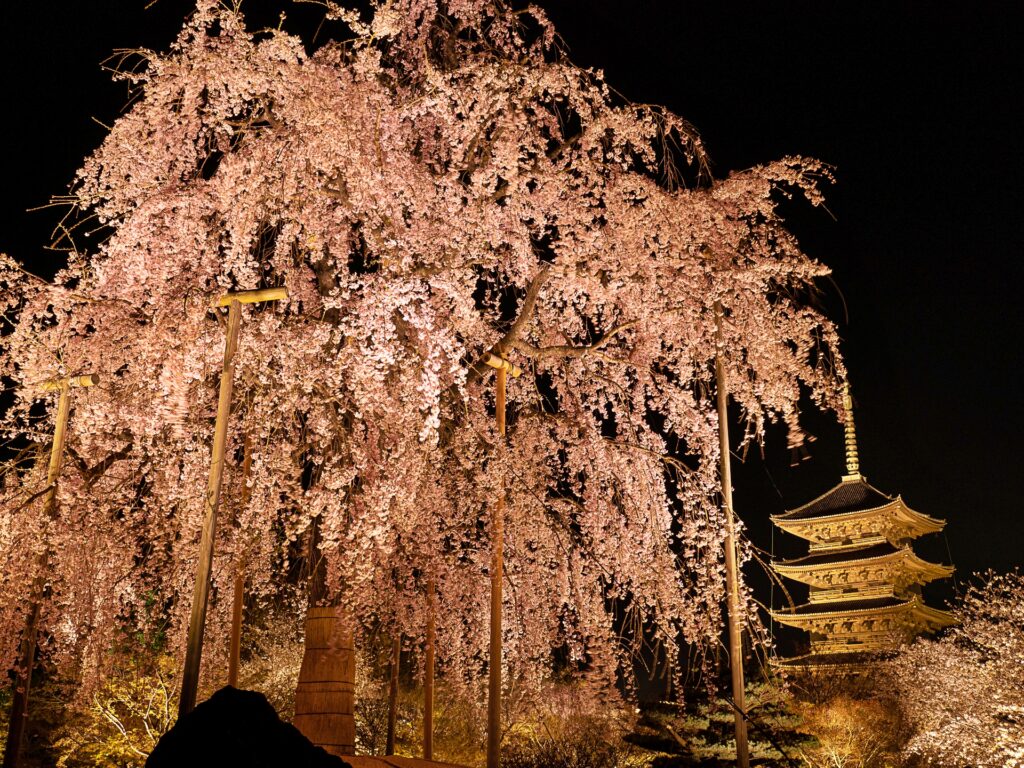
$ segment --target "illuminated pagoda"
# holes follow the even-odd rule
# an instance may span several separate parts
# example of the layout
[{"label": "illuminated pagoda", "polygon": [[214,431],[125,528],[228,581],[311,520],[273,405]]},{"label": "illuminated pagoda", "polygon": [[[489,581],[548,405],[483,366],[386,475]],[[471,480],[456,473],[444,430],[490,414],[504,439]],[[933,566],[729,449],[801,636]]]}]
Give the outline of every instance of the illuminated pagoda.
[{"label": "illuminated pagoda", "polygon": [[839,484],[805,505],[770,518],[780,529],[811,542],[807,556],[772,563],[777,574],[810,586],[809,599],[805,605],[771,611],[774,620],[810,633],[810,654],[780,661],[780,667],[818,667],[855,666],[868,660],[871,654],[888,651],[920,634],[936,631],[955,622],[949,614],[925,605],[921,592],[923,584],[952,575],[953,566],[933,564],[918,557],[909,544],[917,537],[941,531],[946,522],[911,510],[899,496],[892,497],[872,487],[860,473],[851,399],[847,390],[844,394],[846,461],[847,473]]}]

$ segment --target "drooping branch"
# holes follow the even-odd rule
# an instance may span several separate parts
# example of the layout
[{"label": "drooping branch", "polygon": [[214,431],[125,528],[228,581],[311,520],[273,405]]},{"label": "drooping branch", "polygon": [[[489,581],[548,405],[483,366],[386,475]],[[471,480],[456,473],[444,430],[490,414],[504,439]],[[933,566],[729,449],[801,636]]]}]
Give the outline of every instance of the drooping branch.
[{"label": "drooping branch", "polygon": [[78,468],[83,478],[87,488],[91,487],[113,464],[128,457],[135,445],[129,441],[124,447],[110,453],[104,458],[90,467],[85,461],[71,446],[67,446],[66,450]]}]

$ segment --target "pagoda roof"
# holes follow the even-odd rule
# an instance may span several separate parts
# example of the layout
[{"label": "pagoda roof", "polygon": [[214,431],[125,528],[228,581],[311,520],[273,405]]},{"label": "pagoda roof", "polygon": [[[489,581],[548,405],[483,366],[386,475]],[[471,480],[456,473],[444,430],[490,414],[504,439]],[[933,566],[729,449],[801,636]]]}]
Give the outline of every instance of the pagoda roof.
[{"label": "pagoda roof", "polygon": [[799,520],[867,510],[881,507],[892,501],[892,497],[871,486],[863,477],[858,475],[850,479],[845,479],[837,485],[809,502],[792,510],[787,511],[775,517],[787,520]]},{"label": "pagoda roof", "polygon": [[808,555],[791,560],[780,560],[772,562],[772,567],[786,577],[800,581],[813,577],[813,574],[835,570],[839,570],[871,562],[901,562],[904,567],[921,574],[924,583],[937,579],[943,579],[953,572],[953,566],[930,562],[921,558],[909,546],[897,547],[886,540],[875,544],[813,551]]},{"label": "pagoda roof", "polygon": [[789,560],[775,561],[771,564],[775,567],[791,568],[798,567],[808,567],[822,564],[835,565],[888,556],[903,551],[904,548],[895,546],[886,540],[865,546],[849,546],[827,550],[818,550],[799,558]]},{"label": "pagoda roof", "polygon": [[907,506],[900,496],[892,497],[881,493],[868,484],[858,475],[852,479],[847,478],[840,484],[816,499],[801,507],[770,518],[774,524],[784,530],[802,538],[827,542],[833,535],[828,533],[828,529],[860,521],[875,521],[888,520],[897,528],[883,535],[890,539],[915,538],[921,535],[941,531],[946,522],[918,512]]}]

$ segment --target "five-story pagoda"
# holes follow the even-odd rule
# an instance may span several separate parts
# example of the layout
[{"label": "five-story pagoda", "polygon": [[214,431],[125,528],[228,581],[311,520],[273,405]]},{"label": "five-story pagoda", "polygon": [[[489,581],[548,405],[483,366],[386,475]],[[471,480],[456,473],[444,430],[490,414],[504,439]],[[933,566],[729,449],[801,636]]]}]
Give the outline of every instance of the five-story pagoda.
[{"label": "five-story pagoda", "polygon": [[869,654],[890,650],[922,633],[934,631],[954,623],[951,615],[925,605],[921,593],[922,584],[951,575],[954,567],[930,563],[916,556],[909,543],[921,535],[939,532],[946,522],[911,510],[899,496],[892,497],[872,487],[860,473],[851,400],[848,391],[844,393],[846,460],[847,473],[838,485],[805,505],[771,518],[776,526],[810,542],[809,554],[798,559],[772,562],[776,573],[811,587],[806,605],[771,611],[774,620],[810,633],[810,654],[781,661],[782,666],[825,666],[858,664]]}]

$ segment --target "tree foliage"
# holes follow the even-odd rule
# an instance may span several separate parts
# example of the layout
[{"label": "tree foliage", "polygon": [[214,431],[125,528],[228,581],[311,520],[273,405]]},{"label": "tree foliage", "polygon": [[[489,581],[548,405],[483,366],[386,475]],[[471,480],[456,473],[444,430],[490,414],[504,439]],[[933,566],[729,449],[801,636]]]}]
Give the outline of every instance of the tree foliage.
[{"label": "tree foliage", "polygon": [[[225,637],[232,572],[244,562],[254,600],[271,597],[296,566],[315,520],[328,592],[363,622],[388,621],[415,642],[425,627],[424,579],[438,582],[438,659],[452,680],[475,680],[486,657],[488,522],[495,498],[506,492],[506,664],[511,678],[539,686],[557,647],[562,659],[608,692],[645,634],[629,630],[644,621],[671,657],[679,642],[715,642],[720,625],[723,532],[716,494],[718,451],[711,361],[721,352],[747,428],[745,440],[761,439],[766,421],[781,418],[798,444],[797,405],[802,393],[833,406],[842,372],[834,327],[810,302],[824,267],[802,254],[776,212],[781,197],[800,191],[816,204],[825,167],[792,157],[713,181],[706,173],[703,145],[688,123],[665,110],[616,98],[600,73],[567,61],[542,10],[513,11],[498,0],[404,0],[374,3],[369,19],[328,2],[327,20],[352,36],[314,49],[281,29],[251,32],[239,12],[202,0],[169,51],[124,53],[119,75],[134,89],[132,103],[76,175],[67,227],[68,264],[51,284],[32,280],[8,263],[0,274],[12,287],[0,308],[10,321],[0,371],[18,390],[2,426],[44,446],[53,408],[40,418],[38,383],[60,373],[97,372],[102,384],[76,393],[57,520],[40,515],[41,470],[30,451],[7,466],[0,526],[0,660],[9,667],[23,623],[22,602],[48,549],[45,650],[57,661],[81,663],[83,682],[98,680],[114,628],[137,621],[143,595],[160,594],[175,652],[181,652],[195,571],[224,323],[209,302],[225,291],[287,285],[289,301],[244,308],[208,636]],[[509,387],[509,438],[497,439],[485,352],[504,354],[526,372]],[[254,453],[247,495],[237,468],[247,438]],[[101,232],[93,245],[76,233]],[[716,301],[725,313],[718,338]]]}]

